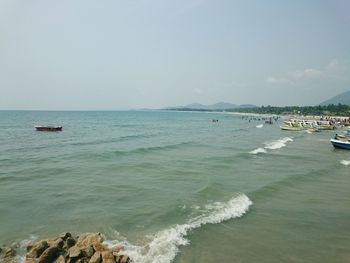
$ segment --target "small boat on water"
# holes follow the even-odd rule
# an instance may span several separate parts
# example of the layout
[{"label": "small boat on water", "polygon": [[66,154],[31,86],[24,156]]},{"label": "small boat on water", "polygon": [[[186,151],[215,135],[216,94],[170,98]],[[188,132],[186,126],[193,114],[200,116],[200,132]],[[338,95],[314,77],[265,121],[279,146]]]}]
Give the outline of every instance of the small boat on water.
[{"label": "small boat on water", "polygon": [[290,131],[299,131],[306,130],[302,127],[298,127],[286,125],[282,125],[284,126],[280,126],[281,130]]},{"label": "small boat on water", "polygon": [[348,134],[341,135],[337,134],[335,134],[334,138],[330,140],[330,141],[335,148],[347,149],[350,150],[350,138]]},{"label": "small boat on water", "polygon": [[346,149],[350,150],[350,141],[348,140],[332,139],[330,141],[335,148]]},{"label": "small boat on water", "polygon": [[64,127],[60,126],[35,126],[35,129],[38,131],[62,131],[62,128]]}]

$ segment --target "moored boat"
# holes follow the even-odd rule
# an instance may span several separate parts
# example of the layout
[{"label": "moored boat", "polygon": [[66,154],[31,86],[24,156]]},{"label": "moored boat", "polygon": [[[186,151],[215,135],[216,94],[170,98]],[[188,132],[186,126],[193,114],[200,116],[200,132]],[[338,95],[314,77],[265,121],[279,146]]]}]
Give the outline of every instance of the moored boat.
[{"label": "moored boat", "polygon": [[284,126],[280,126],[281,129],[287,131],[301,131],[305,129],[302,127],[297,127],[285,125]]},{"label": "moored boat", "polygon": [[350,141],[348,140],[332,139],[330,141],[335,148],[345,149],[350,150]]},{"label": "moored boat", "polygon": [[35,129],[38,131],[62,131],[62,128],[64,127],[60,126],[35,126]]}]

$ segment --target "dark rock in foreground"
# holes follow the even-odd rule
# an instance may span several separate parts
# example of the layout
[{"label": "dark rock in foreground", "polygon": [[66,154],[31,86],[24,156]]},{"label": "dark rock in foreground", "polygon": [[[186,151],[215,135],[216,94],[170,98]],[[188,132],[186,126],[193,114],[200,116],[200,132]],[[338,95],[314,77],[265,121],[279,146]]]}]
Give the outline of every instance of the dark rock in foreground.
[{"label": "dark rock in foreground", "polygon": [[[110,248],[103,244],[103,238],[100,233],[90,234],[84,234],[73,238],[70,233],[63,233],[54,239],[41,240],[28,245],[26,249],[25,262],[28,263],[130,263],[131,259],[123,253],[123,247],[117,246]],[[0,261],[7,263],[15,263],[16,249],[13,247],[2,247],[0,250]]]}]

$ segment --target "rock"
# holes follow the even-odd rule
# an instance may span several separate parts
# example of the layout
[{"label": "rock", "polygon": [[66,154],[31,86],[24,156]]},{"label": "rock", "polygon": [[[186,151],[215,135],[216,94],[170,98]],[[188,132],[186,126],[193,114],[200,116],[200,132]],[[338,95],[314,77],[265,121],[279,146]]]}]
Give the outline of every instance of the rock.
[{"label": "rock", "polygon": [[113,252],[118,253],[123,250],[124,250],[124,247],[120,245],[118,245],[111,248],[112,253]]},{"label": "rock", "polygon": [[[131,261],[129,257],[120,252],[124,249],[122,246],[116,246],[110,249],[102,243],[103,239],[100,233],[82,235],[74,239],[70,233],[65,232],[55,239],[49,239],[38,241],[27,246],[27,251],[25,263],[117,263],[130,263]],[[0,263],[15,263],[16,249],[15,247],[0,247]]]},{"label": "rock", "polygon": [[93,246],[95,250],[95,251],[104,252],[102,251],[106,251],[109,249],[107,247],[100,243],[94,245]]},{"label": "rock", "polygon": [[9,247],[5,249],[4,252],[3,262],[6,263],[14,263],[15,261],[14,262],[14,257],[16,254],[16,252],[14,248],[10,247]]},{"label": "rock", "polygon": [[65,257],[62,255],[61,255],[53,262],[56,263],[65,263],[66,261]]},{"label": "rock", "polygon": [[48,241],[42,241],[35,243],[28,246],[27,245],[27,250],[28,252],[26,256],[26,258],[37,258],[41,256],[41,255],[49,246],[47,242]]},{"label": "rock", "polygon": [[48,248],[43,252],[39,258],[38,263],[52,263],[56,258],[57,257],[60,250],[58,247],[53,246]]},{"label": "rock", "polygon": [[122,256],[122,257],[120,261],[120,263],[129,263],[130,261],[130,260],[129,256],[126,255]]},{"label": "rock", "polygon": [[95,251],[92,245],[88,246],[84,251],[86,256],[90,258],[91,257],[92,257],[95,252]]},{"label": "rock", "polygon": [[59,238],[55,241],[54,246],[61,248],[63,248],[64,244],[64,240],[61,238]]},{"label": "rock", "polygon": [[80,248],[79,247],[75,245],[76,246],[71,247],[68,251],[68,256],[71,258],[79,258],[77,257],[81,256],[82,252]]},{"label": "rock", "polygon": [[59,237],[60,238],[65,241],[66,239],[72,237],[71,233],[68,232],[64,232],[60,234]]},{"label": "rock", "polygon": [[76,243],[76,242],[72,237],[68,237],[66,240],[66,247],[69,248],[75,245]]},{"label": "rock", "polygon": [[90,245],[93,245],[98,244],[103,242],[103,239],[100,233],[96,233],[98,234],[87,234],[79,237],[77,241],[77,246],[85,248],[86,247]]},{"label": "rock", "polygon": [[102,259],[101,258],[101,252],[95,252],[91,258],[90,257],[89,263],[100,263]]},{"label": "rock", "polygon": [[114,263],[116,262],[113,255],[111,251],[104,251],[101,253],[102,263]]}]

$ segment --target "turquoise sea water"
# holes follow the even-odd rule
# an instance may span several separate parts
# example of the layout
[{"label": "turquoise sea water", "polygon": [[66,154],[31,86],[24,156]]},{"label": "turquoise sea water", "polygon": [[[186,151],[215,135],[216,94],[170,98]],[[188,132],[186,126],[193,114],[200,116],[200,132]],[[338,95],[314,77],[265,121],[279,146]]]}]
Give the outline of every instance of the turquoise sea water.
[{"label": "turquoise sea water", "polygon": [[[350,151],[333,149],[329,141],[334,132],[313,133],[280,131],[278,124],[257,128],[259,121],[248,122],[237,115],[205,113],[146,111],[104,112],[54,112],[0,111],[0,244],[52,237],[63,231],[70,231],[77,234],[83,232],[102,232],[110,244],[123,243],[135,262],[269,262],[350,262],[350,165]],[[64,125],[63,132],[37,132],[33,127],[38,124]],[[219,119],[219,123],[213,123],[211,119]]]}]

